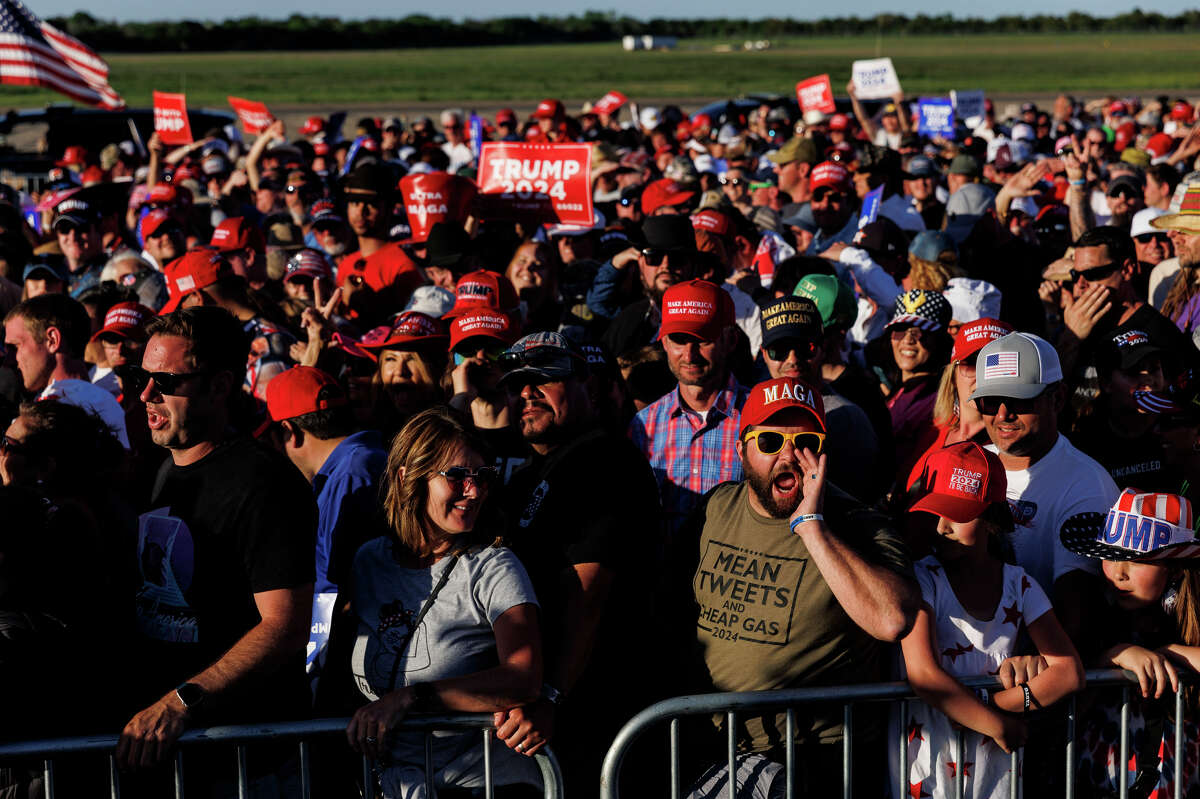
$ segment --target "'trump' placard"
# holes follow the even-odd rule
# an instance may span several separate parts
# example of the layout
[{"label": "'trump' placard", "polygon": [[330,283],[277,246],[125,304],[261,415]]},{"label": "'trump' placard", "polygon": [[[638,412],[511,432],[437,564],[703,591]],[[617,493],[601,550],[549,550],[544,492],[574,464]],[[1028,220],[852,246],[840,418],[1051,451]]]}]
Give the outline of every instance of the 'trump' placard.
[{"label": "'trump' placard", "polygon": [[813,110],[828,114],[835,113],[837,109],[834,101],[830,79],[828,74],[822,74],[797,83],[796,88],[798,102],[802,112]]},{"label": "'trump' placard", "polygon": [[482,145],[477,179],[481,214],[485,218],[518,218],[577,225],[592,225],[593,213],[590,174],[590,144],[538,144],[489,142]]},{"label": "'trump' placard", "polygon": [[227,100],[235,111],[242,124],[244,131],[248,134],[257,134],[267,129],[275,119],[263,103],[229,95]]},{"label": "'trump' placard", "polygon": [[918,105],[918,132],[924,135],[953,138],[955,133],[955,115],[952,101],[948,98],[920,98]]},{"label": "'trump' placard", "polygon": [[162,142],[168,145],[190,144],[193,140],[187,113],[185,94],[181,94],[153,91],[154,124],[155,130]]},{"label": "'trump' placard", "polygon": [[615,90],[609,92],[593,105],[593,110],[596,114],[611,115],[618,111],[627,101],[627,97],[620,92]]},{"label": "'trump' placard", "polygon": [[891,98],[902,91],[895,68],[890,58],[884,58],[855,61],[852,65],[852,73],[857,95],[860,99],[882,99]]}]

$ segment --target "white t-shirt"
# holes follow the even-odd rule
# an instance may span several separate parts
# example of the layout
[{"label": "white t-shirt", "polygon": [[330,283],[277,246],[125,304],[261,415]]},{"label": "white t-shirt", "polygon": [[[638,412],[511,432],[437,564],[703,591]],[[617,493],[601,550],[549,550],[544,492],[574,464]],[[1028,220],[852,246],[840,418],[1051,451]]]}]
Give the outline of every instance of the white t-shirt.
[{"label": "white t-shirt", "polygon": [[[1069,552],[1060,542],[1061,525],[1072,515],[1089,511],[1107,513],[1120,492],[1109,473],[1099,463],[1076,448],[1061,433],[1057,442],[1045,456],[1026,470],[1007,472],[1007,497],[1014,519],[1015,529],[1012,538],[1016,562],[1050,594],[1056,579],[1075,569],[1098,576],[1100,561]],[[997,452],[995,445],[987,445],[989,450]]]},{"label": "white t-shirt", "polygon": [[38,396],[38,400],[53,399],[82,408],[98,416],[109,427],[125,449],[130,449],[130,443],[127,435],[124,411],[110,392],[95,384],[78,379],[53,380]]}]

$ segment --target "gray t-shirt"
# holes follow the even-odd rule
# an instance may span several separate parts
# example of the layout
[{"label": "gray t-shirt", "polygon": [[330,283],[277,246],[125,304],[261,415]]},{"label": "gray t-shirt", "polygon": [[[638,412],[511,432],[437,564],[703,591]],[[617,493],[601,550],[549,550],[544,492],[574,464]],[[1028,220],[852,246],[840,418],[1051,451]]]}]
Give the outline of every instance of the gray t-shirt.
[{"label": "gray t-shirt", "polygon": [[[352,609],[358,619],[359,630],[352,657],[352,668],[358,690],[372,701],[400,686],[471,674],[495,666],[498,662],[492,625],[505,611],[522,604],[538,604],[524,567],[508,548],[488,547],[463,554],[415,633],[409,636],[412,624],[451,559],[446,557],[426,569],[403,569],[392,555],[393,540],[382,536],[363,545],[355,557]],[[408,639],[404,652],[396,651]]]}]

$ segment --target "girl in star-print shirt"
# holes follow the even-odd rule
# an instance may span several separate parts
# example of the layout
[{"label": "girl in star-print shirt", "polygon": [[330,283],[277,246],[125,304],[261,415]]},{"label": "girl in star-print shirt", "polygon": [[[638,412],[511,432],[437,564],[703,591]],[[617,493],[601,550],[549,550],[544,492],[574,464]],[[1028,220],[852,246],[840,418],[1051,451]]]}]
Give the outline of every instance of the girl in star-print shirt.
[{"label": "girl in star-print shirt", "polygon": [[[922,702],[908,702],[906,719],[893,718],[893,725],[905,724],[908,740],[907,797],[954,797],[956,776],[962,771],[966,799],[1009,795],[1009,753],[1023,745],[1026,737],[1026,711],[1048,706],[1083,686],[1083,669],[1077,653],[1060,625],[1042,588],[1019,567],[1005,562],[1003,551],[1013,522],[1005,498],[1006,476],[998,457],[973,442],[962,442],[933,453],[924,469],[919,497],[910,510],[933,513],[939,517],[933,555],[914,564],[924,600],[912,631],[902,640],[903,672]],[[1047,666],[1026,683],[989,694],[966,688],[957,678],[997,675],[1002,663],[1013,655],[1019,635],[1026,631]],[[956,724],[968,729],[960,762],[956,752]],[[899,782],[897,751],[890,757],[893,792]],[[889,738],[898,751],[898,728]]]}]

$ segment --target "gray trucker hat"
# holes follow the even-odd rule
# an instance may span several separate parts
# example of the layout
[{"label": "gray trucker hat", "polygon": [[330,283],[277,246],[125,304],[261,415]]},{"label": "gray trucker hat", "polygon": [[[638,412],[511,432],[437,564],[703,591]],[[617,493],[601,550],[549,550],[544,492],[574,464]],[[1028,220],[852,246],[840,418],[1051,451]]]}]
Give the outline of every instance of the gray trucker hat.
[{"label": "gray trucker hat", "polygon": [[994,396],[1028,399],[1038,396],[1047,386],[1063,379],[1059,357],[1053,346],[1043,339],[1033,334],[1014,332],[993,341],[980,350],[976,362],[976,389],[969,399]]}]

